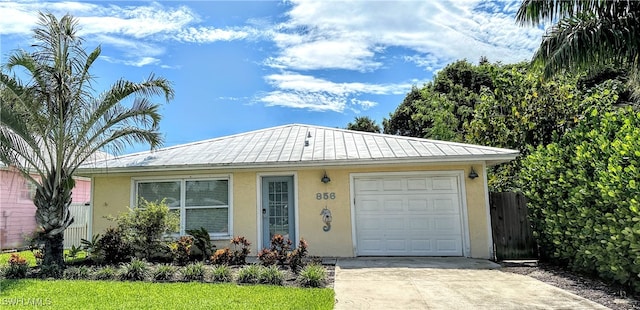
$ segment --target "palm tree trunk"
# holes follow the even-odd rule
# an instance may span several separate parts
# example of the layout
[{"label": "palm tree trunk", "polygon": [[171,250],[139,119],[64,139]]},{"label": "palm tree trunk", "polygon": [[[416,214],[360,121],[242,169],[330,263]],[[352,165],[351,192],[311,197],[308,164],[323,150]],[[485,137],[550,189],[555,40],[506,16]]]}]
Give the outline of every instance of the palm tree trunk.
[{"label": "palm tree trunk", "polygon": [[44,248],[44,253],[43,266],[57,266],[61,271],[64,266],[64,256],[63,254],[64,250],[64,246],[63,242],[64,238],[64,231],[51,236],[43,236]]},{"label": "palm tree trunk", "polygon": [[63,247],[64,231],[67,227],[73,223],[73,218],[69,210],[72,192],[75,182],[71,176],[67,175],[63,169],[59,175],[55,170],[52,170],[36,191],[34,199],[34,203],[36,207],[36,220],[41,229],[40,237],[45,246],[43,266],[50,268],[56,268],[61,271],[64,267]]}]

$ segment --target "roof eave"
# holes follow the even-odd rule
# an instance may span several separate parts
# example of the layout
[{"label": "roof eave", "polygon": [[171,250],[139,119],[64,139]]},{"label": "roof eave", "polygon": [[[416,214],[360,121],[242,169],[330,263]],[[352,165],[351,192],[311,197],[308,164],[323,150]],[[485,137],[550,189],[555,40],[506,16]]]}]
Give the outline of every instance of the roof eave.
[{"label": "roof eave", "polygon": [[302,168],[336,166],[334,167],[351,166],[392,165],[423,164],[446,163],[484,162],[489,166],[498,164],[508,162],[516,158],[520,153],[515,153],[492,155],[481,155],[450,156],[421,158],[389,159],[385,158],[379,159],[359,159],[355,160],[351,159],[326,160],[308,161],[280,162],[246,163],[199,164],[197,165],[174,165],[152,166],[116,167],[86,168],[81,168],[76,170],[77,175],[89,176],[97,174],[114,173],[132,173],[162,171],[182,171],[205,170],[256,169],[262,169],[267,168],[271,169],[300,167]]}]

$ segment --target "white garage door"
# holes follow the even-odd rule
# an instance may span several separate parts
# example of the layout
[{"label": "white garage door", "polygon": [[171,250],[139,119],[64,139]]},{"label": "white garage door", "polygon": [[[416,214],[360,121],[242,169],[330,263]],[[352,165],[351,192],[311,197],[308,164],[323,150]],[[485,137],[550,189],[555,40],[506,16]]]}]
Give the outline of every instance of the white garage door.
[{"label": "white garage door", "polygon": [[417,175],[357,176],[354,180],[357,255],[404,256],[463,256],[462,217],[460,197],[460,189],[457,176],[425,174]]}]

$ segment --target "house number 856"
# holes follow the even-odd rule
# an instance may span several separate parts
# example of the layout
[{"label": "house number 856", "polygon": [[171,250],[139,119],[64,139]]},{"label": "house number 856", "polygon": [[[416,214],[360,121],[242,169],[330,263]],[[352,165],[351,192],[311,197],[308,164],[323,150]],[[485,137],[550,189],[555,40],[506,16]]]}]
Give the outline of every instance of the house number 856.
[{"label": "house number 856", "polygon": [[331,199],[332,200],[336,198],[336,196],[335,192],[326,192],[322,193],[316,193],[316,199],[319,200],[327,200]]}]

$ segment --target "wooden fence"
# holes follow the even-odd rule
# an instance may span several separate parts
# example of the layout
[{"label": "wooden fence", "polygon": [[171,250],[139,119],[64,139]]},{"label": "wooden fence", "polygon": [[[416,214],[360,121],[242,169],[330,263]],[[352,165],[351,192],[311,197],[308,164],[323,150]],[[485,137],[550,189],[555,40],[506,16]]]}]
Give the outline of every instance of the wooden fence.
[{"label": "wooden fence", "polygon": [[503,192],[503,193],[490,193],[490,208],[494,245],[495,243],[496,257],[499,260],[512,259],[526,259],[537,258],[537,246],[533,237],[533,232],[527,216],[528,212],[526,198],[521,193]]},{"label": "wooden fence", "polygon": [[67,249],[73,246],[77,247],[81,245],[81,239],[88,239],[88,230],[89,214],[90,206],[82,204],[72,204],[69,208],[71,213],[74,218],[74,223],[67,228],[64,233],[64,248]]}]

